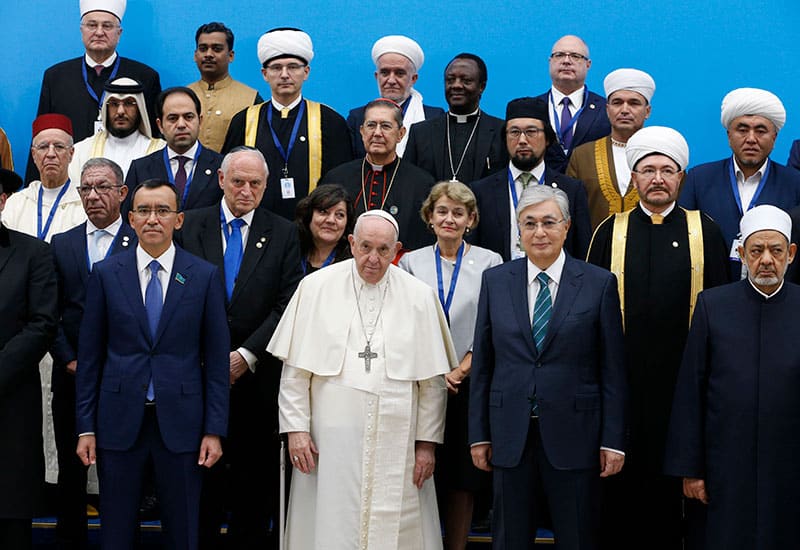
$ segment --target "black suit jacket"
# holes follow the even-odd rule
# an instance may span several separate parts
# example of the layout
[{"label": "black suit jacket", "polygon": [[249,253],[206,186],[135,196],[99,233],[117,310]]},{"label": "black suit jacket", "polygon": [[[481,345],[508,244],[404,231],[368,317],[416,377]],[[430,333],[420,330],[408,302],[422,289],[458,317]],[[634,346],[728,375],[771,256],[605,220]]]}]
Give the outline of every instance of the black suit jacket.
[{"label": "black suit jacket", "polygon": [[[453,176],[448,158],[447,139],[447,128],[448,116],[446,115],[417,123],[412,126],[403,158],[430,173],[436,181],[448,180]],[[502,137],[503,120],[482,112],[475,133],[475,144],[474,155],[466,159],[460,171],[462,181],[468,183],[485,177],[506,167],[508,160],[507,150]],[[457,167],[459,159],[453,158],[453,168]]]},{"label": "black suit jacket", "polygon": [[[472,235],[472,242],[476,245],[493,250],[501,255],[506,262],[511,258],[511,245],[510,241],[511,221],[508,175],[508,169],[494,173],[486,178],[473,183],[471,187],[476,196],[480,218],[479,223]],[[543,184],[561,189],[568,195],[571,224],[563,249],[574,257],[582,259],[586,257],[591,239],[591,228],[586,191],[581,181],[556,172],[546,165]]]},{"label": "black suit jacket", "polygon": [[[80,324],[83,316],[86,293],[86,286],[90,273],[88,262],[86,230],[86,221],[68,231],[53,236],[51,245],[59,287],[58,309],[60,318],[56,338],[50,351],[53,358],[52,391],[58,391],[66,384],[74,384],[74,376],[65,372],[65,366],[70,362],[77,359],[78,336]],[[135,248],[138,241],[133,230],[124,220],[109,251],[109,255]]]},{"label": "black suit jacket", "polygon": [[[362,158],[366,156],[366,150],[364,149],[363,142],[360,132],[360,127],[364,120],[364,112],[365,106],[361,106],[350,110],[347,119],[347,124],[351,139],[354,158]],[[438,107],[429,106],[423,104],[424,115],[426,120],[437,118],[444,114],[444,110]]]},{"label": "black suit jacket", "polygon": [[57,286],[49,245],[32,237],[0,226],[0,346],[0,426],[6,452],[0,453],[0,484],[4,494],[13,497],[0,499],[0,517],[30,518],[40,511],[44,487],[44,460],[42,450],[42,422],[41,389],[38,365],[51,343],[56,331],[57,309]]},{"label": "black suit jacket", "polygon": [[[560,172],[566,172],[570,154],[578,145],[599,139],[610,134],[611,128],[606,111],[606,99],[590,91],[589,92],[584,108],[577,121],[569,154],[565,154],[559,143],[554,141],[545,152],[545,160],[548,167]],[[547,103],[548,111],[552,110],[548,92],[537,97]]]},{"label": "black suit jacket", "polygon": [[[183,211],[206,207],[217,203],[221,198],[223,194],[218,181],[218,171],[224,156],[207,148],[203,147],[197,161],[197,165],[194,169],[186,201],[182,206]],[[162,149],[132,162],[125,181],[129,191],[122,207],[123,219],[127,219],[127,214],[131,207],[133,191],[138,183],[154,178],[169,181],[167,170],[164,160],[164,150]]]}]

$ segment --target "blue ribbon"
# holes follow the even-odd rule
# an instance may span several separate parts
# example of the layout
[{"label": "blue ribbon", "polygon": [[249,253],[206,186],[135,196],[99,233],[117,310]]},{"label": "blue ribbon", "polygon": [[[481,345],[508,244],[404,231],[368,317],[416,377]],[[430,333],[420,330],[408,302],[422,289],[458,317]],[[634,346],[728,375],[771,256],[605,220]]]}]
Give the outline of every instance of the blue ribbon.
[{"label": "blue ribbon", "polygon": [[[103,258],[104,259],[108,258],[111,254],[112,251],[116,244],[118,238],[122,228],[120,225],[120,230],[115,234],[109,247]],[[88,237],[87,239],[87,243],[86,256],[88,271],[91,273],[93,266],[89,257],[88,248]]]},{"label": "blue ribbon", "polygon": [[568,126],[562,131],[560,124],[560,115],[557,111],[553,98],[552,89],[548,94],[553,112],[553,118],[555,122],[557,137],[563,149],[563,138],[572,128],[576,123],[578,118],[584,109],[588,101],[588,87],[584,86],[584,96],[582,105],[573,116]]},{"label": "blue ribbon", "polygon": [[[740,217],[744,213],[734,168],[734,161],[732,158],[729,165],[729,171],[732,189],[733,194],[739,211]],[[754,207],[758,199],[768,178],[770,162],[767,158],[765,165],[760,181],[754,194],[747,208],[748,210]]]},{"label": "blue ribbon", "polygon": [[[198,140],[197,145],[197,149],[193,159],[192,172],[188,174],[181,201],[181,205],[184,205],[189,192],[190,186],[193,179],[193,176],[197,167],[197,162],[202,149],[202,146]],[[169,183],[174,187],[175,185],[175,177],[171,168],[167,147],[163,147],[163,158]]]},{"label": "blue ribbon", "polygon": [[[101,109],[105,94],[105,90],[99,98],[91,86],[88,81],[87,66],[85,59],[82,65],[82,75],[87,90],[89,94],[98,104],[98,109]],[[112,72],[106,82],[112,82],[117,74],[119,67],[121,58],[118,54]]]},{"label": "blue ribbon", "polygon": [[66,192],[70,184],[70,180],[68,179],[57,196],[57,197],[50,210],[44,229],[42,229],[42,217],[43,193],[44,185],[40,184],[37,202],[37,238],[44,241],[50,228],[53,218],[62,198]]},{"label": "blue ribbon", "polygon": [[[335,248],[328,256],[321,266],[320,269],[321,269],[331,264],[335,258],[337,250]],[[301,264],[304,274],[308,274],[308,262],[306,258],[301,258]]]},{"label": "blue ribbon", "polygon": [[442,304],[445,315],[449,325],[450,321],[449,312],[452,302],[464,252],[466,243],[462,241],[457,253],[456,261],[451,279],[448,293],[446,299],[444,294],[443,283],[442,264],[438,242],[434,247],[435,261],[436,267],[438,292],[440,303]]},{"label": "blue ribbon", "polygon": [[272,104],[268,110],[267,117],[268,124],[273,140],[275,146],[284,161],[285,165],[283,170],[284,174],[284,177],[288,177],[288,162],[295,144],[299,127],[305,111],[305,100],[301,100],[299,109],[291,134],[288,145],[288,151],[284,149],[272,125],[273,113],[273,109]]}]

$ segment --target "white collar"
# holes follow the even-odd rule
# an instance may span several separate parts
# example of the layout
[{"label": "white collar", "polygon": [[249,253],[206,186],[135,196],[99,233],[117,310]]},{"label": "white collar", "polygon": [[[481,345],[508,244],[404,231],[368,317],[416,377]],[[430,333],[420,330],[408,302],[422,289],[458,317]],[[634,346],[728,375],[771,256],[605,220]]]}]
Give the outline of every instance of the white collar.
[{"label": "white collar", "polygon": [[557,258],[547,269],[543,270],[538,267],[529,259],[527,259],[527,264],[528,286],[530,286],[536,279],[539,273],[544,272],[557,284],[559,284],[565,263],[566,259],[566,255],[562,248]]},{"label": "white collar", "polygon": [[[225,218],[225,223],[228,224],[237,217],[231,212],[224,198],[221,201],[222,212]],[[246,224],[249,228],[252,225],[255,209],[254,209],[240,217]]]},{"label": "white collar", "polygon": [[87,54],[84,55],[85,62],[89,67],[93,68],[98,65],[102,65],[104,67],[109,67],[116,61],[117,55],[116,50],[108,58],[103,61],[99,63],[94,60]]},{"label": "white collar", "polygon": [[[668,216],[674,209],[676,204],[677,203],[673,202],[662,212],[659,214],[664,217]],[[639,205],[642,210],[648,217],[652,217],[654,213],[648,210],[640,201]]]},{"label": "white collar", "polygon": [[785,278],[781,280],[779,287],[771,294],[767,294],[762,291],[758,288],[756,286],[752,281],[748,275],[747,279],[749,283],[756,292],[762,296],[767,300],[775,296],[779,293],[783,286]]},{"label": "white collar", "polygon": [[157,258],[154,258],[148,253],[142,249],[141,244],[137,245],[136,250],[137,268],[139,272],[149,269],[149,265],[153,260],[157,260],[161,266],[161,268],[169,274],[172,270],[174,263],[176,252],[175,245],[171,243],[168,249]]},{"label": "white collar", "polygon": [[285,106],[278,102],[274,96],[271,97],[271,102],[275,109],[280,110],[287,108],[290,110],[294,109],[303,99],[302,95],[301,93],[293,102],[286,106]]},{"label": "white collar", "polygon": [[[116,220],[103,229],[112,236],[116,235],[121,227],[122,223],[122,218],[120,215]],[[86,225],[86,234],[89,235],[93,233],[99,229],[87,218]]]},{"label": "white collar", "polygon": [[575,91],[567,95],[558,90],[552,85],[551,90],[553,104],[558,108],[563,100],[564,97],[569,97],[572,106],[578,109],[582,108],[586,87],[585,85]]},{"label": "white collar", "polygon": [[476,110],[471,113],[465,115],[459,114],[454,113],[448,110],[448,115],[453,118],[454,118],[457,123],[464,123],[468,122],[468,118],[477,115],[480,111],[480,106]]},{"label": "white collar", "polygon": [[[536,180],[536,184],[542,184],[545,170],[545,163],[542,159],[539,164],[534,167],[529,173],[533,175]],[[516,181],[523,172],[523,171],[514,166],[513,162],[509,161],[509,168],[511,172],[513,181]]]},{"label": "white collar", "polygon": [[198,146],[198,141],[196,140],[190,149],[184,153],[180,154],[176,152],[167,145],[168,154],[168,158],[171,160],[178,156],[182,156],[187,157],[193,160],[195,156]]},{"label": "white collar", "polygon": [[[741,181],[744,181],[750,178],[745,178],[743,172],[739,166],[736,160],[735,155],[732,158],[735,174],[738,182],[741,178]],[[763,176],[765,170],[769,161],[769,158],[767,158],[758,169],[752,177],[757,177],[759,181]]]}]

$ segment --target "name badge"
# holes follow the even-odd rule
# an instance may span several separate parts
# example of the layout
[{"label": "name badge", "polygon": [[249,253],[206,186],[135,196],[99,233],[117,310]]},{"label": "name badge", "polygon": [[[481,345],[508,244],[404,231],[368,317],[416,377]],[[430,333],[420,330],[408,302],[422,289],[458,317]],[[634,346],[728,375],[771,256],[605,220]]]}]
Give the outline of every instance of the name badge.
[{"label": "name badge", "polygon": [[740,257],[738,251],[738,247],[743,244],[739,238],[735,238],[732,243],[732,246],[729,255],[729,259],[735,261],[740,262],[742,261]]},{"label": "name badge", "polygon": [[294,179],[290,177],[285,177],[280,180],[282,199],[291,199],[295,198],[295,194]]},{"label": "name badge", "polygon": [[512,246],[511,253],[511,259],[516,259],[521,258],[526,256],[525,252],[522,248],[520,241],[518,240],[515,244],[515,246]]},{"label": "name badge", "polygon": [[103,129],[103,125],[102,121],[98,119],[94,121],[94,133],[96,134],[102,130]]}]

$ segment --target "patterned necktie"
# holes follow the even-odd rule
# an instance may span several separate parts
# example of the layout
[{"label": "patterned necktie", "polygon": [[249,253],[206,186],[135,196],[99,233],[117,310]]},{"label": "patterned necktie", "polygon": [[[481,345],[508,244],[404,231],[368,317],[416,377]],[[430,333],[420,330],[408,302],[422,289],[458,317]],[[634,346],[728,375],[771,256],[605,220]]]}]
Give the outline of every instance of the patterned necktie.
[{"label": "patterned necktie", "polygon": [[230,302],[243,255],[242,237],[241,228],[245,223],[244,219],[234,218],[230,223],[231,232],[227,242],[224,259],[225,282],[228,301]]},{"label": "patterned necktie", "polygon": [[523,187],[523,190],[527,188],[533,178],[533,175],[529,172],[522,172],[519,177]]},{"label": "patterned necktie", "polygon": [[187,182],[187,174],[185,168],[185,163],[191,159],[185,156],[180,155],[175,157],[178,161],[178,167],[176,172],[174,180],[175,186],[178,192],[179,197],[183,197],[184,190]]},{"label": "patterned necktie", "polygon": [[570,150],[573,138],[573,134],[572,130],[569,126],[572,120],[572,116],[569,108],[570,104],[570,100],[569,97],[564,97],[561,102],[562,106],[560,121],[561,136],[562,145],[565,150]]},{"label": "patterned necktie", "polygon": [[88,250],[90,265],[92,266],[99,261],[103,259],[103,255],[100,249],[100,242],[103,236],[107,234],[106,229],[96,229],[90,236]]},{"label": "patterned necktie", "polygon": [[540,272],[537,277],[540,287],[536,297],[533,318],[532,331],[537,350],[541,352],[541,345],[547,333],[547,329],[551,315],[552,309],[552,303],[551,294],[548,285],[550,278],[546,273]]},{"label": "patterned necktie", "polygon": [[[155,339],[156,334],[163,306],[163,292],[161,283],[158,277],[158,273],[161,267],[157,260],[153,260],[149,265],[151,276],[145,291],[145,307],[152,338]],[[148,385],[146,397],[148,401],[153,401],[155,398],[152,374]]]},{"label": "patterned necktie", "polygon": [[659,225],[663,224],[664,216],[660,214],[655,214],[655,213],[651,215],[651,221],[653,225]]}]

